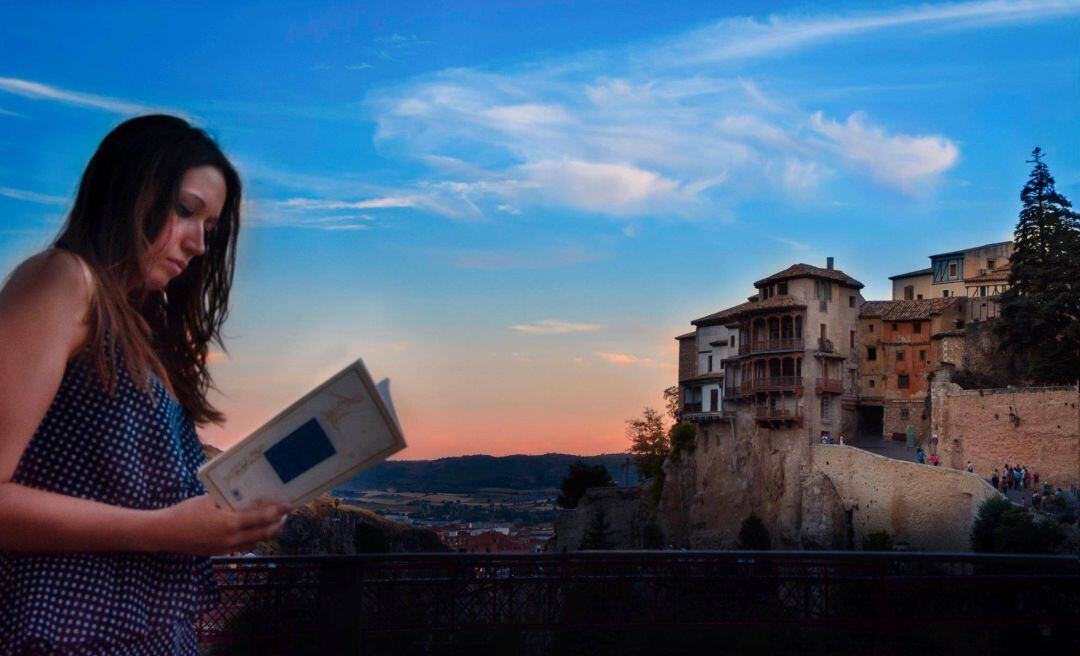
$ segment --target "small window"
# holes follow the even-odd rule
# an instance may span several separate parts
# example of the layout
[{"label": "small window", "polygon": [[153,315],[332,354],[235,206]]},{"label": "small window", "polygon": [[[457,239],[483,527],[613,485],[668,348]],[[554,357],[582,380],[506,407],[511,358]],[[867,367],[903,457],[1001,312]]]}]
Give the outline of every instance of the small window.
[{"label": "small window", "polygon": [[949,279],[953,279],[957,277],[957,263],[949,263]]},{"label": "small window", "polygon": [[820,325],[820,338],[823,339],[827,339],[827,325],[823,323],[821,324]]},{"label": "small window", "polygon": [[730,349],[735,347],[735,336],[733,335],[729,337],[729,345]]},{"label": "small window", "polygon": [[713,355],[709,355],[707,358],[707,371],[712,373],[713,369]]},{"label": "small window", "polygon": [[903,374],[897,376],[898,384],[898,388],[903,389],[908,389],[910,382],[909,376]]},{"label": "small window", "polygon": [[927,350],[923,349],[919,351],[919,359],[922,363],[927,361]]},{"label": "small window", "polygon": [[856,298],[854,295],[850,295],[852,296],[849,296],[849,308],[854,308],[856,305]]},{"label": "small window", "polygon": [[901,409],[900,410],[900,418],[905,419],[909,418],[910,414],[910,413],[908,408],[903,408]]},{"label": "small window", "polygon": [[988,259],[987,262],[987,269],[988,271],[992,271],[995,267],[995,262],[997,262],[993,259]]},{"label": "small window", "polygon": [[849,348],[854,348],[855,346],[855,340],[856,332],[854,331],[850,331],[849,336]]},{"label": "small window", "polygon": [[984,285],[979,287],[979,296],[984,297],[987,295],[987,286]]},{"label": "small window", "polygon": [[949,290],[945,289],[946,290],[942,290],[942,297],[945,298],[949,297]]},{"label": "small window", "polygon": [[913,325],[913,332],[916,333],[921,333],[922,331],[922,323],[920,322],[914,322]]},{"label": "small window", "polygon": [[876,386],[876,382],[873,378],[869,378],[871,379],[868,379],[869,387],[871,388],[875,388]]},{"label": "small window", "polygon": [[821,418],[823,420],[829,420],[831,417],[831,400],[832,400],[830,396],[822,396],[820,400]]},{"label": "small window", "polygon": [[956,320],[955,322],[955,326],[957,330],[963,329],[965,325],[964,320]]},{"label": "small window", "polygon": [[874,332],[874,325],[872,324],[868,324],[867,327],[867,332],[870,333]]},{"label": "small window", "polygon": [[777,284],[777,295],[788,295],[788,282],[782,282]]},{"label": "small window", "polygon": [[867,347],[867,361],[876,361],[876,347]]},{"label": "small window", "polygon": [[922,300],[923,299],[923,295],[922,294],[918,294],[917,297],[918,300]]},{"label": "small window", "polygon": [[905,352],[902,350],[898,350],[896,353],[896,360],[897,362],[901,362],[905,361]]},{"label": "small window", "polygon": [[894,332],[899,330],[899,326],[898,323],[892,323],[892,329]]},{"label": "small window", "polygon": [[908,285],[904,287],[904,300],[914,300],[914,285]]}]

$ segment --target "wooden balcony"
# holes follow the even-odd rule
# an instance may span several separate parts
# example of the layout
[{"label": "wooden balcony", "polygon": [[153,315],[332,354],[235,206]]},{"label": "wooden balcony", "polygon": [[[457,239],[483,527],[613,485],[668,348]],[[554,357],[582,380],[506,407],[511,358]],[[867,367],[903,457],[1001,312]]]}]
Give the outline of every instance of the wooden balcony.
[{"label": "wooden balcony", "polygon": [[744,356],[753,354],[786,351],[799,351],[804,350],[804,339],[800,337],[798,338],[784,338],[761,340],[739,345],[739,355]]},{"label": "wooden balcony", "polygon": [[783,391],[802,391],[803,387],[803,380],[801,376],[770,376],[743,381],[741,388],[743,394],[752,394],[758,392]]},{"label": "wooden balcony", "polygon": [[699,423],[704,423],[718,421],[729,421],[734,419],[735,413],[729,410],[723,410],[719,411],[708,411],[684,412],[682,416],[683,421]]},{"label": "wooden balcony", "polygon": [[815,392],[818,394],[826,393],[837,394],[842,394],[844,391],[844,385],[842,379],[824,378],[817,378],[815,384]]},{"label": "wooden balcony", "polygon": [[800,406],[790,407],[772,407],[763,405],[755,407],[755,419],[760,424],[767,425],[782,422],[795,422],[802,426],[803,418],[802,409]]}]

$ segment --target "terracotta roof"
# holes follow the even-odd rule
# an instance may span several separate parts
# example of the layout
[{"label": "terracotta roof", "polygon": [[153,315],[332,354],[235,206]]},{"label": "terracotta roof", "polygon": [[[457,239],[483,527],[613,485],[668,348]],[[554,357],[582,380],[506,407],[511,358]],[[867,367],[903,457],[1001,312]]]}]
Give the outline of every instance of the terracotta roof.
[{"label": "terracotta roof", "polygon": [[1011,267],[1011,263],[1007,262],[997,267],[987,273],[964,278],[964,283],[975,283],[990,282],[1007,281]]},{"label": "terracotta roof", "polygon": [[879,318],[886,321],[929,320],[933,314],[938,314],[964,301],[962,297],[885,301],[867,301],[860,308],[859,319]]},{"label": "terracotta roof", "polygon": [[795,308],[799,309],[806,308],[806,303],[802,298],[788,295],[778,295],[762,301],[754,301],[743,303],[691,321],[691,324],[696,326],[715,325],[728,320],[732,320],[741,314],[753,312],[786,308]]},{"label": "terracotta roof", "polygon": [[932,275],[934,269],[930,268],[929,268],[919,270],[892,276],[889,277],[890,280],[927,275]]},{"label": "terracotta roof", "polygon": [[677,336],[675,339],[680,340],[692,338],[696,337],[696,331],[692,331],[685,334]]},{"label": "terracotta roof", "polygon": [[935,258],[950,255],[957,255],[967,253],[967,252],[995,246],[1000,246],[1013,243],[1010,241],[997,242],[951,251],[941,253],[929,256],[931,258]]},{"label": "terracotta roof", "polygon": [[759,287],[768,283],[802,277],[822,278],[839,282],[847,286],[862,288],[863,284],[838,269],[826,269],[803,263],[793,265],[782,271],[767,277],[754,283],[755,287]]}]

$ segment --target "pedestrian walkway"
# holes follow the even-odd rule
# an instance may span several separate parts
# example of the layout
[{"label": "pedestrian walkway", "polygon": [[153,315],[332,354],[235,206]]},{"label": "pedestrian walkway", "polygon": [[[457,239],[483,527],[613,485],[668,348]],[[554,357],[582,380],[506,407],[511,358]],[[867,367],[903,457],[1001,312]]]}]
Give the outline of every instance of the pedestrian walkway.
[{"label": "pedestrian walkway", "polygon": [[845,438],[845,445],[865,450],[886,457],[909,462],[916,462],[916,448],[907,449],[906,442],[884,439],[879,435],[868,435],[864,434],[850,438]]}]

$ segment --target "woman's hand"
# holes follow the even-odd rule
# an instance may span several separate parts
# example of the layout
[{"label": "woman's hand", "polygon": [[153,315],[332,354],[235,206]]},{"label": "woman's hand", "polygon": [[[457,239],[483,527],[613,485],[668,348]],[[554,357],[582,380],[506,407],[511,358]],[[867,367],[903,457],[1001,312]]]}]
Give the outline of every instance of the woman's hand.
[{"label": "woman's hand", "polygon": [[251,550],[259,542],[271,539],[278,534],[292,508],[287,504],[274,504],[247,511],[224,510],[218,507],[210,496],[206,494],[190,498],[176,505],[157,511],[154,550],[192,555],[211,556]]}]

